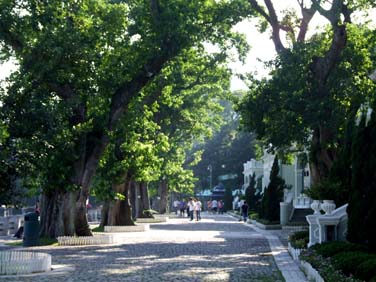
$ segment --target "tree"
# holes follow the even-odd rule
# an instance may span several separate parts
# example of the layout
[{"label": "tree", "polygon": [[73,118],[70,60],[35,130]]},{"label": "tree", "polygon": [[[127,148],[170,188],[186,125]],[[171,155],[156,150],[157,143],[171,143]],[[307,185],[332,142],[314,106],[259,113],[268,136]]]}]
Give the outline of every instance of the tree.
[{"label": "tree", "polygon": [[355,243],[366,244],[372,250],[376,250],[376,230],[374,224],[376,217],[376,144],[370,140],[375,140],[376,136],[376,118],[375,107],[374,106],[369,122],[364,114],[359,125],[356,129],[354,136],[351,155],[352,182],[351,185],[349,205],[347,211],[349,215],[348,226],[348,232],[347,236],[348,240]]},{"label": "tree", "polygon": [[251,178],[249,185],[246,189],[245,194],[246,201],[248,205],[250,211],[257,211],[259,207],[258,208],[259,204],[258,203],[260,199],[259,195],[256,194],[256,176],[254,172]]},{"label": "tree", "polygon": [[[54,1],[44,2],[3,0],[1,4],[0,37],[3,54],[14,56],[18,61],[20,70],[11,76],[11,86],[4,100],[10,134],[21,140],[28,149],[44,191],[42,217],[42,231],[45,235],[55,237],[59,235],[91,235],[86,218],[86,202],[97,166],[110,140],[111,135],[133,99],[139,95],[144,87],[158,74],[167,63],[182,51],[194,47],[201,49],[203,40],[214,42],[226,47],[226,37],[232,34],[230,27],[241,19],[243,10],[240,2],[194,0],[187,6],[185,1],[141,1],[137,0],[117,3],[110,1]],[[232,37],[234,43],[240,37]]]},{"label": "tree", "polygon": [[[337,157],[337,149],[341,144],[340,138],[348,112],[359,106],[363,97],[372,93],[372,86],[367,76],[372,66],[370,59],[373,50],[369,48],[372,41],[367,33],[358,32],[359,27],[351,25],[351,15],[359,3],[347,3],[341,0],[336,0],[328,3],[329,9],[323,9],[321,1],[311,0],[311,5],[299,0],[301,14],[300,18],[290,12],[286,12],[280,20],[271,0],[264,0],[265,8],[259,5],[257,1],[250,0],[251,7],[257,10],[261,19],[271,27],[273,40],[278,56],[276,60],[272,65],[276,68],[271,72],[271,80],[265,79],[260,81],[252,80],[249,93],[240,107],[244,124],[257,133],[258,137],[264,140],[267,147],[271,142],[276,149],[282,150],[290,147],[292,143],[310,147],[310,161],[312,176],[315,183],[327,178],[334,161]],[[307,32],[311,19],[317,12],[328,21],[330,30],[323,35],[317,35],[307,40]],[[286,47],[281,38],[282,31],[286,32],[287,41],[292,47]],[[363,1],[362,5],[372,4],[371,1]]]},{"label": "tree", "polygon": [[271,222],[274,221],[279,221],[280,217],[280,203],[283,199],[283,191],[286,187],[284,180],[278,175],[279,173],[278,157],[276,156],[274,160],[270,175],[270,182],[268,186],[264,191],[262,198],[261,209],[260,217],[267,220]]}]

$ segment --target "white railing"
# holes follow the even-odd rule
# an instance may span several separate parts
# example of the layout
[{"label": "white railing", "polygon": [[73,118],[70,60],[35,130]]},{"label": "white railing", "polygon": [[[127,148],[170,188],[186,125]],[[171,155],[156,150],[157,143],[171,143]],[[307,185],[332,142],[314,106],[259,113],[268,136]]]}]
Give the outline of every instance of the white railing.
[{"label": "white railing", "polygon": [[291,246],[290,242],[288,242],[288,250],[290,254],[295,261],[300,261],[299,257],[303,249],[297,249]]},{"label": "white railing", "polygon": [[293,200],[293,204],[294,208],[310,208],[310,204],[312,203],[312,199],[306,196],[300,195],[302,196],[299,196]]},{"label": "white railing", "polygon": [[84,236],[80,237],[74,236],[61,236],[57,238],[58,240],[58,244],[62,246],[67,246],[88,245],[98,245],[109,244],[113,244],[114,242],[113,236],[109,235],[104,235]]},{"label": "white railing", "polygon": [[2,251],[0,254],[0,275],[10,275],[25,274],[50,271],[51,269],[51,255],[43,253],[28,252],[10,251]]}]

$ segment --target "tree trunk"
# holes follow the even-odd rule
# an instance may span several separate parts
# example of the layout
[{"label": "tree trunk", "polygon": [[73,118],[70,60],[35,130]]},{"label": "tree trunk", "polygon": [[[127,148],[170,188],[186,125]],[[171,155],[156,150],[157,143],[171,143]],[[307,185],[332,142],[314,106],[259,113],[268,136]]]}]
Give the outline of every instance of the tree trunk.
[{"label": "tree trunk", "polygon": [[135,181],[131,181],[130,192],[129,190],[130,200],[130,204],[132,208],[132,218],[134,221],[137,217],[138,207],[138,193],[137,184]]},{"label": "tree trunk", "polygon": [[160,198],[159,203],[159,210],[158,208],[159,213],[163,214],[167,212],[168,194],[168,185],[166,180],[162,180],[159,185],[158,190],[158,194]]},{"label": "tree trunk", "polygon": [[110,200],[106,200],[103,205],[102,208],[101,213],[101,217],[100,228],[104,228],[104,226],[108,225],[108,220],[110,204]]},{"label": "tree trunk", "polygon": [[114,226],[135,225],[132,219],[132,211],[129,199],[129,192],[131,187],[131,182],[128,178],[124,183],[118,184],[113,184],[113,189],[115,192],[123,194],[125,197],[124,201],[119,199],[110,204],[108,219],[108,225]]},{"label": "tree trunk", "polygon": [[153,215],[149,212],[146,211],[150,210],[150,203],[148,191],[148,186],[146,182],[142,182],[140,183],[139,184],[139,193],[140,197],[138,213],[138,218],[153,218]]},{"label": "tree trunk", "polygon": [[316,128],[313,132],[311,143],[311,149],[310,166],[313,184],[315,184],[325,179],[329,176],[330,169],[332,168],[333,163],[336,159],[337,155],[335,151],[323,147],[327,144],[327,142],[333,141],[328,129],[320,128]]},{"label": "tree trunk", "polygon": [[77,191],[66,192],[59,190],[55,190],[50,193],[46,193],[42,195],[41,200],[41,227],[40,232],[41,236],[53,238],[57,238],[59,236],[73,236],[75,233],[75,226],[74,222],[75,214],[75,203],[77,195]]}]

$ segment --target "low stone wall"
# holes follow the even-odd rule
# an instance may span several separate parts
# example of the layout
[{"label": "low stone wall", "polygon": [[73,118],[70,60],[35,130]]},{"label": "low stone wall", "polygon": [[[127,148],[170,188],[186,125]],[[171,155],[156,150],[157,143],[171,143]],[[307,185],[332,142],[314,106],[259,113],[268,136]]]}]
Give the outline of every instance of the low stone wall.
[{"label": "low stone wall", "polygon": [[51,255],[43,253],[28,252],[10,251],[2,251],[0,254],[0,275],[10,275],[27,274],[41,272],[46,272],[51,270]]},{"label": "low stone wall", "polygon": [[147,231],[150,229],[150,225],[148,224],[141,224],[143,225],[125,226],[105,226],[104,229],[105,232],[142,232]]},{"label": "low stone wall", "polygon": [[113,244],[114,240],[113,236],[106,234],[102,234],[104,235],[84,236],[80,237],[74,236],[61,236],[57,238],[58,242],[59,245],[63,246],[67,246],[88,245],[94,245]]},{"label": "low stone wall", "polygon": [[170,219],[167,217],[158,217],[154,218],[138,218],[136,219],[137,223],[159,223],[166,222]]},{"label": "low stone wall", "polygon": [[256,225],[258,227],[265,230],[278,230],[282,228],[281,225],[277,224],[273,225],[266,225],[261,223],[257,221],[252,221],[252,223]]},{"label": "low stone wall", "polygon": [[301,261],[301,264],[302,268],[306,275],[309,281],[318,282],[325,282],[323,278],[320,275],[317,270],[312,267],[309,263],[305,261]]}]

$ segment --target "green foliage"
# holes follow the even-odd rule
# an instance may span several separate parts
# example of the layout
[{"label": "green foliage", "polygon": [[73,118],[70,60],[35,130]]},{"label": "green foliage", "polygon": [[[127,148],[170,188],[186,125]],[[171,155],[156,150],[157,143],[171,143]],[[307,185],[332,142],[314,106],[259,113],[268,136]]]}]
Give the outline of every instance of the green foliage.
[{"label": "green foliage", "polygon": [[376,281],[376,258],[371,258],[373,259],[369,259],[361,263],[356,269],[355,276],[358,277],[363,280],[368,281]]},{"label": "green foliage", "polygon": [[258,211],[259,209],[259,202],[260,198],[259,194],[256,194],[256,187],[255,189],[256,183],[255,177],[256,178],[255,172],[251,177],[249,186],[246,188],[245,195],[245,199],[248,205],[250,211]]},{"label": "green foliage", "polygon": [[320,255],[310,248],[310,249],[306,250],[301,253],[300,258],[301,259],[311,264],[319,273],[322,278],[327,282],[362,282],[362,281],[353,277],[348,277],[339,270],[335,269],[331,262],[329,258],[325,258]]},{"label": "green foliage", "polygon": [[375,86],[367,75],[374,70],[373,62],[375,41],[373,32],[364,27],[348,25],[348,42],[345,49],[341,54],[340,61],[330,74],[327,81],[328,93],[317,93],[318,89],[315,84],[310,67],[313,60],[323,54],[330,42],[331,32],[316,35],[306,42],[294,44],[292,49],[281,52],[273,63],[274,69],[270,74],[271,78],[259,80],[250,77],[248,93],[238,105],[237,109],[240,113],[243,126],[249,130],[255,132],[260,140],[267,145],[271,144],[278,150],[290,148],[292,144],[301,147],[308,147],[313,129],[322,126],[329,128],[332,137],[321,146],[325,149],[335,150],[340,147],[344,137],[344,129],[351,112],[358,108],[360,104],[371,98],[375,91]]},{"label": "green foliage", "polygon": [[376,230],[373,225],[376,219],[376,191],[375,187],[376,179],[376,143],[370,140],[375,140],[376,136],[376,115],[375,111],[376,107],[374,108],[368,124],[364,115],[354,135],[354,140],[352,144],[352,179],[349,205],[347,211],[349,215],[348,230],[348,240],[355,243],[367,244],[371,250],[376,250]]},{"label": "green foliage", "polygon": [[290,237],[288,237],[290,244],[291,242],[292,247],[299,249],[306,249],[309,242],[309,231],[298,231],[288,236]]},{"label": "green foliage", "polygon": [[330,257],[332,257],[339,253],[343,252],[347,252],[362,251],[366,250],[365,246],[364,246],[357,244],[350,243],[342,241],[336,241],[332,242],[326,242],[321,244],[317,244],[311,247],[312,251],[313,250],[325,258]]},{"label": "green foliage", "polygon": [[336,200],[341,193],[342,191],[342,184],[340,183],[334,183],[329,179],[325,179],[320,182],[313,185],[309,189],[305,191],[306,194],[313,199],[322,200]]},{"label": "green foliage", "polygon": [[[359,265],[367,261],[376,259],[376,255],[374,255],[362,252],[342,252],[338,254],[337,254],[332,257],[332,263],[335,268],[341,270],[344,274],[348,276],[353,275],[357,272],[357,267],[358,269]],[[376,275],[376,271],[374,269],[374,273],[369,273],[367,274],[371,277],[375,275]],[[360,278],[362,277],[358,277],[356,278]]]},{"label": "green foliage", "polygon": [[279,221],[280,217],[280,203],[283,198],[283,191],[285,187],[285,183],[283,179],[278,176],[279,171],[278,158],[277,155],[274,160],[270,175],[270,182],[268,186],[264,191],[262,199],[260,215],[261,218],[270,221]]}]

